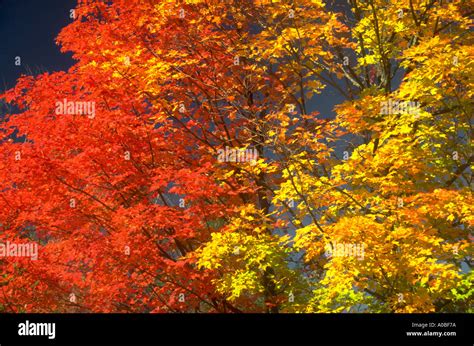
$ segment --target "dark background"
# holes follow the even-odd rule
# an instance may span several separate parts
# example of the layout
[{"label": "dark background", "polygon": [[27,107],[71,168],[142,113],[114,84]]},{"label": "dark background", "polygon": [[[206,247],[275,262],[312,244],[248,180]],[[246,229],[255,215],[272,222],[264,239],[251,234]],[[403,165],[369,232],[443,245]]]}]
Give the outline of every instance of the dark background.
[{"label": "dark background", "polygon": [[[55,44],[55,39],[62,28],[72,21],[69,10],[75,8],[76,0],[0,0],[0,93],[14,86],[17,79],[22,74],[35,75],[47,71],[51,72],[68,69],[74,63],[70,53],[64,54],[60,53],[60,47]],[[21,66],[15,66],[15,56],[21,56]]]}]

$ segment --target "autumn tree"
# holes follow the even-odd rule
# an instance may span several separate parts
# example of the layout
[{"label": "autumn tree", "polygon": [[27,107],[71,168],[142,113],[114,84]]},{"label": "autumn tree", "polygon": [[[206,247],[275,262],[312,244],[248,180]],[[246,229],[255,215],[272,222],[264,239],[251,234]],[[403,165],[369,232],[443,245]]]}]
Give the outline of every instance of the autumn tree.
[{"label": "autumn tree", "polygon": [[[472,93],[471,2],[354,0],[342,5],[315,0],[281,1],[113,1],[83,0],[77,4],[74,21],[63,29],[57,40],[64,52],[71,51],[76,62],[69,71],[23,77],[2,97],[19,109],[3,119],[0,158],[0,234],[3,239],[18,243],[35,241],[41,245],[37,262],[26,258],[1,258],[0,306],[3,311],[210,312],[328,312],[355,311],[384,312],[468,311],[471,297],[472,209]],[[334,105],[334,114],[319,114],[318,103],[332,91],[345,100]]]}]

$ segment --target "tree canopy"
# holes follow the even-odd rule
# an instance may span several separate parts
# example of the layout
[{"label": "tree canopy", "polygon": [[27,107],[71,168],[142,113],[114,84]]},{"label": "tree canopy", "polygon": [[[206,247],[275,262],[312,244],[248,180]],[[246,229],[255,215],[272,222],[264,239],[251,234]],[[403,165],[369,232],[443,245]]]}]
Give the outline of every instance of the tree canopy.
[{"label": "tree canopy", "polygon": [[[38,258],[0,257],[0,311],[19,312],[458,312],[472,311],[473,152],[472,148],[473,96],[472,0],[350,0],[346,2],[315,0],[237,1],[198,0],[176,1],[80,0],[74,12],[74,19],[56,38],[63,52],[72,52],[76,64],[68,71],[20,77],[15,87],[0,96],[17,109],[0,122],[0,240],[39,244]],[[333,112],[320,112],[322,102],[333,102]]]}]

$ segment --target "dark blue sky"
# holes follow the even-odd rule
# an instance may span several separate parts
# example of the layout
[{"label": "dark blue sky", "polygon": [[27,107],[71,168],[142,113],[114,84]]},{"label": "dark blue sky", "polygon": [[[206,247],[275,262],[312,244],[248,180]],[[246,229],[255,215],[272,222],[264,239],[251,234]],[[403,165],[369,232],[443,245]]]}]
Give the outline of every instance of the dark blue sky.
[{"label": "dark blue sky", "polygon": [[[69,11],[76,6],[76,0],[0,0],[0,36],[1,40],[0,53],[0,87],[3,92],[5,87],[10,88],[14,86],[15,82],[20,74],[37,74],[41,71],[50,71],[67,70],[73,63],[70,54],[61,54],[58,47],[54,41],[60,30],[70,22]],[[15,56],[21,56],[21,66],[15,66]]]}]

